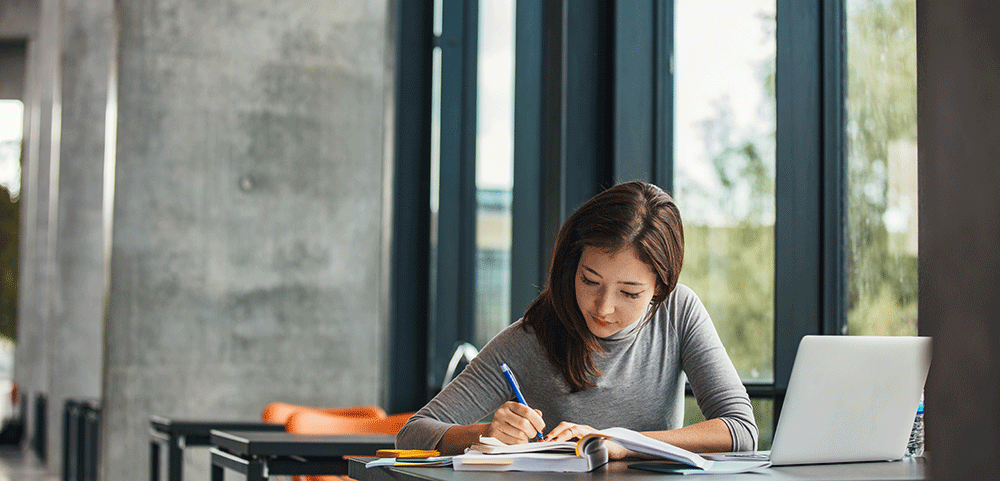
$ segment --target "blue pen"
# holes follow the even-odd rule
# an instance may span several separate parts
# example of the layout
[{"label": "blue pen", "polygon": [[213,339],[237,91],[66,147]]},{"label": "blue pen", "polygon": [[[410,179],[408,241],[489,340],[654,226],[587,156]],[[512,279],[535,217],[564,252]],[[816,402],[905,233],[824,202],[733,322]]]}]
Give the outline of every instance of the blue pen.
[{"label": "blue pen", "polygon": [[[520,388],[512,372],[505,363],[502,362],[500,366],[518,401],[525,406],[530,408],[522,395]],[[542,440],[542,436],[541,433],[537,433],[536,440]]]}]

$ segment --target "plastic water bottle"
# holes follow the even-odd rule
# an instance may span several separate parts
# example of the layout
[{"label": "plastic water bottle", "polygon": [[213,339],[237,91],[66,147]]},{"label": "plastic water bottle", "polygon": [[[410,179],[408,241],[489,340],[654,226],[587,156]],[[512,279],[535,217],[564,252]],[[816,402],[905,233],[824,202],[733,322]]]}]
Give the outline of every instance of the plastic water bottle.
[{"label": "plastic water bottle", "polygon": [[911,457],[921,456],[924,451],[924,402],[922,397],[921,399],[910,435],[906,451],[906,456]]}]

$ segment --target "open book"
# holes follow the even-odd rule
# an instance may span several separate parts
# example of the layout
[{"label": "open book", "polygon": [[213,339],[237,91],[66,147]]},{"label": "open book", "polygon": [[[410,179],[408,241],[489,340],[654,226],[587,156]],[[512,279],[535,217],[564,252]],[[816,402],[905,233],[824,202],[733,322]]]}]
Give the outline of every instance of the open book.
[{"label": "open book", "polygon": [[493,438],[481,437],[480,442],[472,445],[465,453],[451,458],[455,471],[522,471],[545,472],[588,472],[608,463],[608,452],[602,441],[590,442],[535,442],[513,445],[507,445]]},{"label": "open book", "polygon": [[[586,435],[576,442],[535,442],[513,445],[507,445],[493,438],[481,437],[479,443],[474,444],[462,455],[453,457],[454,469],[470,471],[539,471],[584,472],[594,470],[608,461],[607,449],[604,445],[605,441],[612,441],[632,451],[662,460],[672,461],[686,472],[730,472],[735,467],[729,463],[721,463],[708,460],[697,454],[625,428],[609,428]],[[740,467],[747,471],[768,466],[766,462],[742,463]]]}]

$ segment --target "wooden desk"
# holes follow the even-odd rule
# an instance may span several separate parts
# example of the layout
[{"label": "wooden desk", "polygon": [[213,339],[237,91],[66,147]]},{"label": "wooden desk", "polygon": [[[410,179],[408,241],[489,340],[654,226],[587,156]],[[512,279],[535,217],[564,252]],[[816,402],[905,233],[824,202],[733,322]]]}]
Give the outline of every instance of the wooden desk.
[{"label": "wooden desk", "polygon": [[395,437],[391,435],[303,435],[284,432],[231,432],[215,430],[210,432],[211,456],[211,481],[223,481],[225,468],[244,474],[248,481],[262,481],[273,475],[326,475],[347,473],[347,461],[343,456],[372,456],[378,449],[394,448]]},{"label": "wooden desk", "polygon": [[774,467],[752,473],[733,475],[699,475],[694,477],[656,473],[627,468],[630,461],[614,461],[590,473],[538,473],[516,472],[457,472],[450,468],[401,468],[395,467],[365,468],[364,463],[374,458],[352,458],[349,463],[349,477],[361,481],[502,481],[518,480],[531,481],[571,480],[575,481],[614,480],[681,479],[693,479],[697,481],[728,480],[822,480],[827,481],[854,480],[924,480],[927,467],[924,458],[907,459],[903,461]]},{"label": "wooden desk", "polygon": [[178,420],[154,415],[149,417],[150,427],[150,481],[160,481],[160,457],[161,444],[166,445],[167,481],[182,481],[183,475],[183,450],[190,446],[210,446],[209,432],[214,429],[231,430],[284,432],[284,425],[276,424],[270,424],[257,421],[203,420]]}]

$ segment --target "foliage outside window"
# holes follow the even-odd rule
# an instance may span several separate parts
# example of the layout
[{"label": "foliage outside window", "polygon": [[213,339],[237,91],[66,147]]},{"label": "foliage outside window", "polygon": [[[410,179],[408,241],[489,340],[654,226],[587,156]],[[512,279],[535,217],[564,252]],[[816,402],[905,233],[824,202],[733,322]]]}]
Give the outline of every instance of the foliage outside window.
[{"label": "foliage outside window", "polygon": [[[749,2],[679,1],[675,3],[675,130],[674,134],[675,196],[685,223],[685,263],[679,280],[693,289],[704,303],[743,382],[769,383],[773,380],[775,193],[775,110],[776,6],[773,0]],[[760,447],[768,450],[772,436],[773,400],[751,399],[759,430]],[[705,420],[693,397],[686,398],[684,423],[688,425]]]},{"label": "foliage outside window", "polygon": [[17,291],[19,256],[19,210],[17,201],[19,196],[20,188],[23,115],[23,104],[16,100],[0,100],[0,338],[17,339]]},{"label": "foliage outside window", "polygon": [[693,289],[704,303],[743,381],[770,382],[773,378],[775,168],[775,1],[762,0],[753,2],[729,2],[677,1],[675,9],[675,196],[685,223],[685,263],[679,280]]},{"label": "foliage outside window", "polygon": [[846,124],[848,179],[848,321],[850,333],[860,335],[915,335],[917,331],[917,152],[916,77],[916,17],[914,0],[849,0],[847,4],[847,56],[848,78],[846,106]]}]

